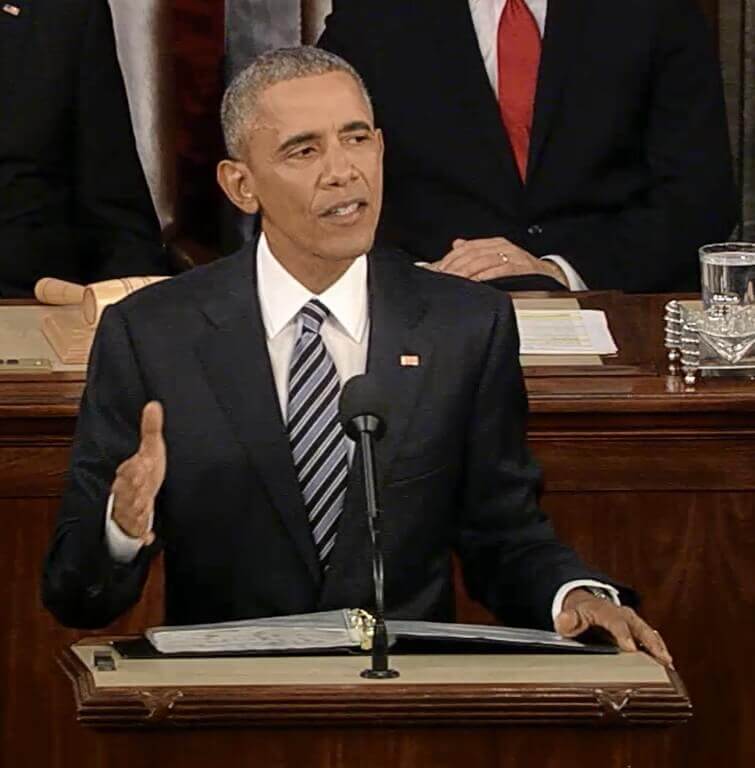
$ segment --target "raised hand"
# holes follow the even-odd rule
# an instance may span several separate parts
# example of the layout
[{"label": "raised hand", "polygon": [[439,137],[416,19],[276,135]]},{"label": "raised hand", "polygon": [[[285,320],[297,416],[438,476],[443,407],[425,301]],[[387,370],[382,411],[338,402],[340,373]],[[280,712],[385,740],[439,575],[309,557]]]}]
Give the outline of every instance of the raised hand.
[{"label": "raised hand", "polygon": [[112,518],[125,533],[133,538],[139,538],[146,544],[151,544],[155,537],[152,528],[155,499],[164,480],[166,469],[166,447],[163,435],[163,407],[158,401],[151,401],[144,406],[141,419],[141,437],[138,451],[118,467],[112,489],[114,500]]}]

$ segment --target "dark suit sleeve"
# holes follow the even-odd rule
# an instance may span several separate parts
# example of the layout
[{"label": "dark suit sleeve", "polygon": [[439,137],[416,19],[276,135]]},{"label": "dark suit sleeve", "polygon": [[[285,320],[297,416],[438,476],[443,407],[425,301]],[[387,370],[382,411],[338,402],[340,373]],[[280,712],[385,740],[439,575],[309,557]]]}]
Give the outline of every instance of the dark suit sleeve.
[{"label": "dark suit sleeve", "polygon": [[43,602],[62,624],[83,628],[100,627],[109,624],[139,599],[156,546],[142,549],[134,561],[124,566],[111,560],[104,537],[104,530],[107,502],[118,465],[138,449],[140,414],[146,398],[126,325],[118,309],[112,306],[103,315],[92,350],[87,383],[81,404],[74,442],[69,478],[43,574]]},{"label": "dark suit sleeve", "polygon": [[700,244],[728,239],[736,221],[735,192],[720,69],[707,23],[694,0],[666,0],[659,2],[656,53],[648,79],[651,90],[647,122],[644,161],[650,169],[653,183],[635,204],[611,215],[602,216],[578,229],[557,252],[571,263],[592,290],[619,286],[628,291],[661,291],[672,285],[694,288],[690,276],[698,275],[697,250]]},{"label": "dark suit sleeve", "polygon": [[168,273],[167,261],[161,246],[159,226],[136,148],[126,93],[116,51],[112,19],[108,3],[104,0],[89,2],[90,13],[82,38],[75,137],[77,222],[92,254],[86,277],[89,282],[121,276]]},{"label": "dark suit sleeve", "polygon": [[[526,446],[526,424],[528,405],[518,358],[519,341],[512,307],[508,297],[503,297],[489,340],[487,355],[467,437],[465,491],[460,522],[458,549],[462,561],[465,583],[471,597],[481,602],[506,624],[553,629],[552,605],[556,592],[564,583],[577,579],[594,579],[613,585],[607,577],[586,567],[573,550],[558,540],[549,521],[538,505],[541,475]],[[616,584],[624,604],[634,604],[637,597],[630,591]]]}]

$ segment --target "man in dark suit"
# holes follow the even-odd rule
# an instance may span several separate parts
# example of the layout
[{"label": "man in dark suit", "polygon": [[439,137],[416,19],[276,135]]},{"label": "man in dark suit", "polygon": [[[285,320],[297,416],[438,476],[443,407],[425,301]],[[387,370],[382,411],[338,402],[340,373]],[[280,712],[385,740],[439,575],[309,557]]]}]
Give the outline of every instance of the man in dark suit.
[{"label": "man in dark suit", "polygon": [[625,649],[641,643],[665,662],[670,659],[660,639],[631,609],[614,603],[634,596],[584,567],[573,551],[559,542],[537,504],[538,472],[525,446],[527,403],[519,365],[516,326],[509,298],[485,287],[420,270],[385,252],[371,251],[381,202],[383,145],[363,86],[346,62],[321,50],[302,48],[265,54],[233,81],[223,103],[223,122],[230,158],[219,165],[218,178],[229,199],[245,213],[261,212],[262,236],[235,255],[133,295],[104,313],[94,347],[74,445],[70,481],[45,569],[43,600],[62,622],[82,627],[108,624],[138,599],[156,548],[164,547],[167,623],[209,622],[348,607],[369,607],[373,601],[370,549],[357,457],[338,420],[340,382],[367,370],[392,406],[387,434],[376,450],[382,490],[387,609],[390,616],[441,620],[453,618],[452,549],[460,552],[469,591],[507,622],[577,633],[594,624],[607,628]]},{"label": "man in dark suit", "polygon": [[735,222],[735,199],[719,69],[709,29],[693,0],[337,0],[319,45],[344,57],[360,72],[370,90],[387,147],[382,239],[441,270],[481,281],[541,272],[574,289],[620,289],[628,291],[669,291],[698,287],[697,249],[701,244],[727,239]]},{"label": "man in dark suit", "polygon": [[83,283],[120,276],[167,273],[167,263],[160,246],[160,231],[135,146],[124,85],[116,54],[112,21],[107,0],[13,0],[0,8],[0,243],[0,296],[29,296],[37,279],[47,275]]}]

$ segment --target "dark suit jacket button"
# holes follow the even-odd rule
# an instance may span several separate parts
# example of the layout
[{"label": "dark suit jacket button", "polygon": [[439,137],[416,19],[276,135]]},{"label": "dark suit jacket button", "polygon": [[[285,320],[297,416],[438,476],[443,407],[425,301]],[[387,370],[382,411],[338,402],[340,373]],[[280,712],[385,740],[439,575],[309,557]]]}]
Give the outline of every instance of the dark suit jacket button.
[{"label": "dark suit jacket button", "polygon": [[543,228],[538,224],[533,224],[527,230],[528,234],[533,235],[539,235],[543,233]]}]

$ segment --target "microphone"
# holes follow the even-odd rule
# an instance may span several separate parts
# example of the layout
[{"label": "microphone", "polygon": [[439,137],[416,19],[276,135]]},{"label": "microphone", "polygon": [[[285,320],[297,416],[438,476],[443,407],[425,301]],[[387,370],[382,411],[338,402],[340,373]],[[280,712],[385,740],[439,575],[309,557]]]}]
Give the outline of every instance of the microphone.
[{"label": "microphone", "polygon": [[344,386],[339,401],[339,412],[341,423],[347,435],[360,445],[367,513],[372,546],[373,576],[375,595],[375,622],[372,647],[372,667],[361,672],[362,677],[374,679],[386,679],[398,677],[400,673],[389,668],[388,651],[388,642],[384,611],[384,578],[379,506],[374,455],[374,442],[379,440],[385,435],[388,409],[382,398],[375,380],[366,375],[359,375],[348,380]]},{"label": "microphone", "polygon": [[347,435],[357,443],[362,433],[366,432],[372,435],[377,442],[385,435],[388,409],[382,398],[374,379],[366,375],[358,375],[348,380],[343,388],[339,402],[339,414],[342,425]]}]

